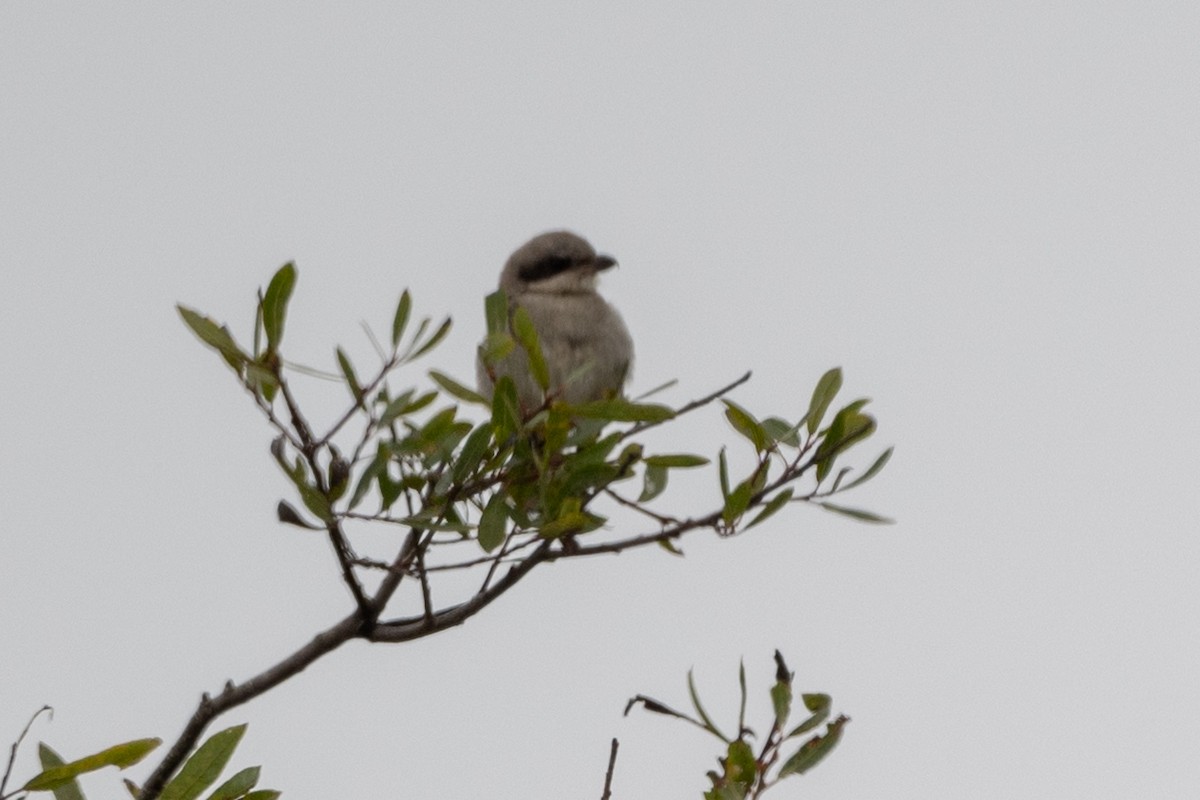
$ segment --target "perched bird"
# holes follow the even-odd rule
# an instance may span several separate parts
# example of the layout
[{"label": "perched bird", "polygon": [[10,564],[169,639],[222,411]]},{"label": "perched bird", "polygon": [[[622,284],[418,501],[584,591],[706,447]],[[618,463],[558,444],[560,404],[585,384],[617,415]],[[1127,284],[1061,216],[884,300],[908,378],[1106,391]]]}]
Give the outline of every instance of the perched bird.
[{"label": "perched bird", "polygon": [[[573,405],[621,395],[633,358],[633,342],[619,313],[596,292],[597,274],[616,265],[613,257],[597,253],[585,239],[568,231],[551,231],[535,237],[511,254],[500,275],[499,285],[508,298],[510,317],[517,307],[523,308],[533,322],[548,369],[549,385],[546,394]],[[481,351],[476,365],[479,392],[490,397],[496,379],[508,375],[515,382],[520,403],[527,410],[541,406],[544,401],[542,389],[530,373],[526,352],[519,346],[496,363],[486,363]]]}]

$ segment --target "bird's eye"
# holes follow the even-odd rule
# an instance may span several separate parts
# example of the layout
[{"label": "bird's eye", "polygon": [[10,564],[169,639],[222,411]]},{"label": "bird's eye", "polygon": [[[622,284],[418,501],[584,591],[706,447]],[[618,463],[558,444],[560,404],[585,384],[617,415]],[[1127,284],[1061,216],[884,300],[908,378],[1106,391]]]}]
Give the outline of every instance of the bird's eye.
[{"label": "bird's eye", "polygon": [[571,259],[565,256],[549,255],[523,267],[519,272],[519,277],[526,282],[535,282],[552,277],[569,269],[573,263]]}]

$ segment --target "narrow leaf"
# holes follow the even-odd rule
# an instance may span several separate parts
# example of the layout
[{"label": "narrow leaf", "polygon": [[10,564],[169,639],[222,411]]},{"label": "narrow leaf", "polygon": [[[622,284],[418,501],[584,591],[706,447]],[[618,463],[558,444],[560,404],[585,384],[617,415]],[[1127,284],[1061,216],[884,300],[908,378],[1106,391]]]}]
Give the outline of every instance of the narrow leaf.
[{"label": "narrow leaf", "polygon": [[445,338],[452,326],[452,321],[448,316],[431,337],[414,352],[407,360],[414,360],[429,352],[434,348]]},{"label": "narrow leaf", "polygon": [[[55,800],[86,800],[77,780],[72,779],[53,790]],[[54,750],[44,743],[39,743],[39,758],[43,769],[47,769],[62,766],[66,763]]]},{"label": "narrow leaf", "polygon": [[875,476],[887,464],[893,452],[894,447],[888,447],[881,455],[877,457],[876,461],[862,474],[843,487],[842,491],[848,490],[865,482]]},{"label": "narrow leaf", "polygon": [[876,514],[868,511],[850,508],[838,505],[828,502],[818,502],[818,505],[827,510],[835,513],[851,517],[858,520],[867,522],[883,524],[893,524],[894,520]]},{"label": "narrow leaf", "polygon": [[210,737],[191,755],[177,774],[164,788],[160,796],[161,800],[194,800],[217,779],[227,764],[246,729],[246,725],[242,724],[219,732]]},{"label": "narrow leaf", "polygon": [[227,329],[219,325],[214,321],[189,308],[177,304],[176,308],[185,323],[201,341],[218,351],[234,369],[240,371],[242,365],[249,361],[249,356],[241,351]]},{"label": "narrow leaf", "polygon": [[79,775],[97,770],[107,766],[115,766],[122,769],[135,764],[162,743],[160,738],[148,738],[123,743],[75,761],[45,769],[25,784],[22,790],[35,791],[51,790],[70,783]]},{"label": "narrow leaf", "polygon": [[492,404],[492,422],[496,432],[496,441],[503,441],[517,432],[521,426],[521,413],[515,385],[511,377],[506,375],[500,377],[493,391]]},{"label": "narrow leaf", "polygon": [[353,367],[348,357],[340,347],[336,347],[336,355],[339,367],[346,384],[356,403],[361,404],[363,400],[363,392]]},{"label": "narrow leaf", "polygon": [[455,480],[461,482],[476,471],[482,461],[487,454],[493,431],[493,425],[485,422],[474,429],[464,443],[454,467],[453,475]]},{"label": "narrow leaf", "polygon": [[728,744],[731,740],[719,731],[707,714],[700,701],[694,682],[693,671],[689,669],[688,674],[688,687],[690,698],[697,713],[702,721],[705,728],[714,735]]},{"label": "narrow leaf", "polygon": [[790,683],[785,681],[777,681],[772,687],[770,692],[775,718],[775,726],[780,728],[786,724],[790,711],[792,699],[792,689]]},{"label": "narrow leaf", "polygon": [[504,292],[500,290],[488,295],[485,299],[485,315],[488,334],[493,335],[506,333],[508,328],[508,303]]},{"label": "narrow leaf", "polygon": [[739,433],[750,441],[758,452],[762,452],[771,446],[772,439],[759,421],[747,410],[729,400],[722,400],[726,407],[725,416],[731,424]]},{"label": "narrow leaf", "polygon": [[242,800],[276,800],[281,796],[281,792],[274,790],[257,790],[246,794]]},{"label": "narrow leaf", "polygon": [[439,386],[452,396],[464,401],[484,406],[489,405],[489,401],[478,393],[441,372],[434,370],[430,370],[429,375]]},{"label": "narrow leaf", "polygon": [[826,726],[828,731],[823,735],[814,737],[805,743],[792,757],[788,759],[780,769],[778,777],[782,778],[792,774],[802,774],[815,766],[831,752],[840,739],[844,724],[850,720],[843,716]]},{"label": "narrow leaf", "polygon": [[549,373],[537,332],[527,311],[523,307],[517,306],[512,321],[513,334],[526,352],[528,359],[528,364],[530,373],[541,389],[545,392],[549,386]]},{"label": "narrow leaf", "polygon": [[759,524],[772,516],[791,500],[795,490],[791,487],[788,487],[776,494],[762,509],[746,527],[747,530]]},{"label": "narrow leaf", "polygon": [[774,442],[781,443],[797,449],[800,445],[798,432],[803,423],[793,425],[778,417],[770,417],[761,421],[763,428]]},{"label": "narrow leaf", "polygon": [[277,350],[283,335],[287,306],[296,282],[296,270],[293,263],[289,262],[281,267],[272,278],[262,300],[262,314],[263,326],[267,339],[268,352],[273,352]]},{"label": "narrow leaf", "polygon": [[802,694],[802,700],[810,715],[806,720],[787,733],[785,739],[800,735],[814,729],[828,718],[832,705],[831,697],[827,694],[818,693]]},{"label": "narrow leaf", "polygon": [[660,422],[672,419],[676,413],[667,406],[655,404],[636,404],[622,398],[596,401],[572,407],[572,412],[581,417],[607,420],[613,422]]},{"label": "narrow leaf", "polygon": [[754,492],[754,486],[751,479],[747,479],[738,484],[726,499],[722,517],[727,524],[731,524],[743,514],[748,507]]},{"label": "narrow leaf", "polygon": [[695,455],[685,454],[663,454],[644,457],[646,465],[674,468],[689,468],[703,466],[710,463],[710,459]]},{"label": "narrow leaf", "polygon": [[261,768],[256,766],[246,768],[238,772],[222,784],[209,796],[206,800],[239,800],[257,784]]},{"label": "narrow leaf", "polygon": [[410,292],[405,288],[400,298],[395,313],[392,325],[391,338],[393,349],[398,348],[411,313],[412,302]]},{"label": "narrow leaf", "polygon": [[814,390],[806,417],[807,424],[810,435],[816,432],[829,406],[842,385],[842,374],[840,368],[835,367],[829,370],[820,378]]}]

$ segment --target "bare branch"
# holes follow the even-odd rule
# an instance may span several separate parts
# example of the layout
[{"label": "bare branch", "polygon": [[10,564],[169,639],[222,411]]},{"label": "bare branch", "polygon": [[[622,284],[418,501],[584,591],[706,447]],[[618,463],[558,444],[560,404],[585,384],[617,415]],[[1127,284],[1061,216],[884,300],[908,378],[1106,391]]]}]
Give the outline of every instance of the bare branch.
[{"label": "bare branch", "polygon": [[611,742],[610,754],[606,774],[603,793],[600,800],[611,800],[611,786],[615,768],[615,764],[619,745],[618,740],[614,737]]}]

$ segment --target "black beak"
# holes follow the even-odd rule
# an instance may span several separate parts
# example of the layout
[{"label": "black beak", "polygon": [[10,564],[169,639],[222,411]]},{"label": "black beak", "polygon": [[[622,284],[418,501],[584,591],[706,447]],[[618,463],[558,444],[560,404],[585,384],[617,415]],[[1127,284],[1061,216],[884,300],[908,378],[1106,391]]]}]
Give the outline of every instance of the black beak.
[{"label": "black beak", "polygon": [[617,260],[611,256],[603,254],[598,254],[593,261],[593,265],[597,272],[606,270],[618,265]]}]

